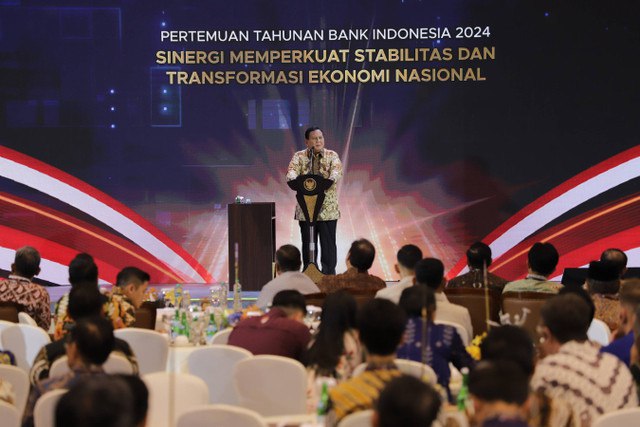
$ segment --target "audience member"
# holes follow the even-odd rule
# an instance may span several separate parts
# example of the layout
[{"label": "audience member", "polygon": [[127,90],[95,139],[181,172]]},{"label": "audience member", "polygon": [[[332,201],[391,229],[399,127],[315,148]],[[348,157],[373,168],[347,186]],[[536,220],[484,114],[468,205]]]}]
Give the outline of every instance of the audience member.
[{"label": "audience member", "polygon": [[367,368],[363,373],[339,384],[329,391],[332,407],[328,420],[330,425],[340,420],[351,413],[372,408],[382,389],[394,378],[398,377],[402,374],[394,363],[396,356],[396,350],[401,341],[406,322],[406,317],[402,310],[395,304],[385,299],[372,299],[364,305],[358,315],[358,326],[360,334],[360,339],[367,352]]},{"label": "audience member", "polygon": [[443,290],[446,283],[444,276],[444,265],[440,260],[433,258],[425,258],[417,263],[415,268],[417,284],[426,286],[430,288],[435,292],[435,296],[438,309],[435,316],[435,322],[442,321],[455,323],[464,327],[468,334],[467,338],[469,342],[473,337],[473,329],[469,312],[467,308],[449,302]]},{"label": "audience member", "polygon": [[507,283],[503,289],[503,292],[520,291],[536,292],[557,293],[561,285],[557,283],[548,280],[549,276],[554,272],[559,260],[559,255],[555,247],[550,243],[545,243],[537,242],[530,249],[528,255],[528,273],[525,279],[523,279]]},{"label": "audience member", "polygon": [[640,307],[638,307],[635,313],[634,332],[635,340],[634,344],[631,350],[630,359],[630,370],[634,379],[638,396],[640,396]]},{"label": "audience member", "polygon": [[604,251],[601,255],[600,261],[608,263],[616,269],[619,279],[623,279],[624,276],[627,271],[627,265],[628,259],[626,254],[621,249],[611,248]]},{"label": "audience member", "polygon": [[396,272],[400,275],[400,279],[399,283],[387,287],[378,291],[375,296],[377,298],[385,298],[397,304],[404,289],[413,286],[415,283],[415,266],[422,258],[422,252],[417,246],[410,244],[401,247],[397,254],[397,262],[395,265]]},{"label": "audience member", "polygon": [[130,388],[123,378],[118,376],[105,376],[100,378],[90,377],[77,382],[60,398],[55,411],[55,425],[67,427],[136,427],[142,425],[136,423],[134,419],[136,409],[134,405],[135,400]]},{"label": "audience member", "polygon": [[403,375],[390,381],[382,391],[376,404],[372,422],[372,427],[430,427],[437,418],[441,405],[440,396],[436,390],[428,384],[412,376]]},{"label": "audience member", "polygon": [[[79,320],[67,336],[66,351],[70,371],[63,376],[50,378],[36,383],[31,389],[23,417],[23,427],[33,427],[33,412],[36,402],[44,393],[56,389],[69,388],[86,377],[98,375],[105,376],[102,366],[107,359],[114,347],[114,337],[112,323],[100,316]],[[113,407],[108,409],[113,412]]]},{"label": "audience member", "polygon": [[271,310],[263,316],[244,319],[235,326],[229,337],[228,343],[248,350],[255,355],[268,354],[289,357],[300,361],[311,338],[308,327],[303,323],[306,312],[305,298],[301,293],[295,290],[284,290],[279,292],[274,296]]},{"label": "audience member", "polygon": [[256,306],[263,308],[270,305],[275,294],[282,290],[296,290],[303,294],[309,294],[321,292],[318,286],[305,274],[300,272],[302,263],[300,250],[292,245],[284,245],[277,250],[275,256],[276,261],[275,266],[277,277],[273,279],[263,286],[257,299]]},{"label": "audience member", "polygon": [[[72,288],[80,284],[98,288],[98,268],[91,255],[85,253],[81,253],[76,255],[69,265],[69,282]],[[55,305],[55,318],[54,339],[62,339],[66,334],[70,325],[73,324],[73,320],[68,315],[67,311],[69,298],[69,292],[66,292]]]},{"label": "audience member", "polygon": [[620,327],[620,304],[618,294],[620,287],[620,281],[616,268],[608,263],[599,261],[592,261],[589,265],[586,287],[593,300],[595,307],[595,318],[601,320],[607,324],[613,333]]},{"label": "audience member", "polygon": [[[483,288],[485,279],[485,270],[492,264],[492,255],[491,248],[483,242],[475,242],[469,248],[466,253],[467,260],[468,272],[452,279],[447,283],[447,288]],[[487,271],[486,276],[487,286],[491,289],[495,289],[501,292],[508,281],[494,274]]]},{"label": "audience member", "polygon": [[474,425],[481,427],[525,427],[529,426],[524,408],[526,402],[529,396],[529,379],[527,374],[523,372],[517,363],[505,359],[499,360],[482,361],[470,372],[468,386],[470,395],[474,405],[473,417]]},{"label": "audience member", "polygon": [[340,382],[349,378],[356,366],[363,362],[363,354],[358,335],[356,321],[357,308],[355,298],[345,291],[339,291],[327,296],[322,307],[321,321],[318,332],[312,341],[305,358],[307,366],[318,376],[333,377]]},{"label": "audience member", "polygon": [[375,256],[375,248],[371,242],[365,239],[360,239],[353,242],[347,255],[346,261],[347,267],[347,271],[341,274],[324,276],[318,285],[321,292],[330,293],[342,289],[378,291],[386,286],[385,281],[376,276],[369,274],[368,271],[373,264]]},{"label": "audience member", "polygon": [[529,377],[533,374],[536,362],[535,347],[530,335],[525,329],[511,325],[503,325],[503,326],[491,328],[487,335],[480,345],[480,352],[482,361],[499,361],[506,360],[517,364],[522,371]]},{"label": "audience member", "polygon": [[[541,325],[539,329],[541,351],[547,355],[536,367],[531,383],[533,389],[544,393],[551,399],[565,402],[571,409],[573,421],[578,425],[589,427],[595,419],[605,413],[619,409],[637,406],[638,402],[631,375],[627,367],[618,358],[598,351],[600,346],[587,340],[587,333],[590,323],[590,311],[588,305],[579,296],[569,293],[553,297],[546,301],[541,311]],[[554,419],[550,425],[566,425],[567,419]]]},{"label": "audience member", "polygon": [[110,294],[106,309],[107,315],[111,320],[115,329],[130,327],[135,323],[135,311],[142,305],[149,282],[150,278],[149,274],[135,267],[126,267],[118,273],[116,280],[116,284]]},{"label": "audience member", "polygon": [[397,352],[397,358],[417,361],[428,365],[433,368],[438,378],[438,382],[447,393],[448,399],[452,401],[449,385],[451,374],[449,364],[453,364],[458,369],[474,366],[473,360],[467,351],[455,327],[449,325],[437,324],[433,322],[437,309],[436,301],[433,290],[425,286],[414,286],[404,290],[401,296],[399,304],[404,311],[408,318],[403,341]]},{"label": "audience member", "polygon": [[635,341],[635,335],[633,329],[636,322],[636,311],[640,306],[640,279],[628,279],[621,288],[619,296],[620,302],[620,327],[619,331],[622,336],[601,349],[601,351],[615,355],[628,366],[630,366],[630,359],[631,351]]},{"label": "audience member", "polygon": [[50,300],[49,293],[41,286],[32,282],[33,277],[38,275],[40,271],[40,254],[35,248],[28,246],[24,246],[16,251],[14,262],[11,266],[11,273],[7,279],[0,280],[0,302],[11,302],[15,303],[20,307],[20,311],[23,311],[34,319],[39,327],[48,332],[51,322]]},{"label": "audience member", "polygon": [[118,374],[113,376],[122,380],[127,384],[132,396],[133,410],[133,424],[137,427],[144,427],[146,423],[149,404],[149,391],[144,381],[138,375],[132,375]]},{"label": "audience member", "polygon": [[[78,285],[73,287],[69,295],[68,314],[71,323],[68,324],[69,328],[66,332],[65,335],[75,326],[76,321],[87,318],[103,317],[103,309],[104,297],[95,286],[92,285],[93,282],[85,283],[79,282]],[[54,361],[66,354],[65,350],[66,340],[62,338],[46,345],[42,348],[36,356],[29,374],[32,386],[36,386],[37,382],[48,378],[50,369]],[[127,342],[119,338],[115,338],[114,347],[113,351],[127,358],[133,368],[134,373],[138,373],[138,366],[136,358]]]}]

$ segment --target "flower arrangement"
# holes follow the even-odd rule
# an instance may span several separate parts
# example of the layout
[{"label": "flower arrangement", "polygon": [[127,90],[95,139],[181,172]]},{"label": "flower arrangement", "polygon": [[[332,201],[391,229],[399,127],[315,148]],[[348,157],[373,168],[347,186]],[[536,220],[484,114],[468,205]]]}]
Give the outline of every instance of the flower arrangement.
[{"label": "flower arrangement", "polygon": [[486,338],[487,334],[485,331],[482,335],[476,335],[469,345],[466,348],[466,350],[471,356],[474,360],[481,360],[481,351],[480,346],[483,340]]}]

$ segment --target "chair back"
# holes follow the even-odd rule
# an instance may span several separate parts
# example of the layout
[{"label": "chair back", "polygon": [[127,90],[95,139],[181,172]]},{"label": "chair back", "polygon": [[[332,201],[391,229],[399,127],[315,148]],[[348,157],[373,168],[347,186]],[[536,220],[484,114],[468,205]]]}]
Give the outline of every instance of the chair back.
[{"label": "chair back", "polygon": [[209,403],[207,384],[199,378],[191,374],[177,373],[155,372],[142,377],[149,391],[149,403],[147,425],[155,427],[173,427],[178,419],[185,411]]},{"label": "chair back", "polygon": [[437,384],[437,376],[435,372],[431,367],[420,362],[410,360],[400,359],[396,359],[394,362],[400,371],[405,374],[413,376],[417,378],[426,380],[428,383],[433,385]]},{"label": "chair back", "polygon": [[259,355],[237,362],[234,369],[234,383],[238,396],[240,406],[253,410],[265,417],[287,415],[306,414],[306,399],[307,377],[306,370],[300,362],[286,357],[266,355]]},{"label": "chair back", "polygon": [[[16,322],[13,322],[4,320],[0,320],[0,337],[1,335],[3,330],[11,326],[15,325]],[[1,339],[0,342],[1,344]]]},{"label": "chair back", "polygon": [[446,325],[454,327],[456,331],[460,337],[462,342],[465,347],[469,345],[469,340],[468,331],[460,324],[459,323],[442,320],[436,320],[435,323],[438,324]]},{"label": "chair back", "polygon": [[[444,290],[446,296],[450,303],[459,305],[468,309],[470,315],[473,331],[476,335],[480,335],[488,330],[487,319],[495,322],[499,322],[500,298],[500,294],[498,290],[490,289],[486,293],[485,289],[465,288],[450,288]],[[487,318],[487,294],[489,299],[489,312]]]},{"label": "chair back", "polygon": [[307,306],[311,305],[319,307],[323,307],[322,306],[326,297],[326,293],[322,292],[320,292],[316,293],[306,294],[305,297],[306,304]]},{"label": "chair back", "polygon": [[[0,364],[0,378],[12,385],[15,396],[14,404],[21,417],[28,399],[30,385],[29,382],[29,377],[25,371],[15,366]],[[0,419],[4,419],[1,416]]]},{"label": "chair back", "polygon": [[15,323],[19,322],[18,312],[19,314],[19,307],[16,303],[12,302],[0,302],[0,320]]},{"label": "chair back", "polygon": [[67,389],[57,389],[45,393],[36,402],[34,409],[34,427],[55,427],[55,412],[57,404],[60,399],[67,391]]},{"label": "chair back", "polygon": [[338,427],[371,427],[372,423],[373,410],[371,409],[360,411],[350,414],[345,417],[338,423]]},{"label": "chair back", "polygon": [[204,380],[208,387],[209,391],[209,403],[216,404],[221,404],[238,405],[238,399],[235,388],[233,384],[233,370],[237,362],[250,358],[253,355],[248,351],[238,347],[227,345],[215,345],[208,347],[195,349],[188,357],[187,362],[188,372]]},{"label": "chair back", "polygon": [[15,356],[17,366],[28,373],[37,354],[43,346],[51,342],[49,335],[41,328],[23,324],[16,324],[3,330],[0,337],[2,342],[2,348],[11,351]]},{"label": "chair back", "polygon": [[177,427],[208,427],[212,426],[223,427],[267,427],[265,420],[257,413],[251,410],[235,406],[223,404],[215,404],[195,407],[186,411],[178,418]]},{"label": "chair back", "polygon": [[[112,352],[107,360],[103,365],[104,371],[108,374],[123,374],[132,375],[134,371],[133,367],[127,358],[116,352]],[[67,356],[61,356],[52,363],[49,372],[49,378],[61,376],[69,372],[70,371]]]},{"label": "chair back", "polygon": [[33,326],[37,327],[38,326],[36,322],[30,315],[25,312],[19,312],[18,315],[19,323]]},{"label": "chair back", "polygon": [[606,323],[598,319],[594,318],[592,321],[587,333],[589,340],[596,342],[603,346],[605,346],[609,344],[611,340],[611,333],[610,329]]},{"label": "chair back", "polygon": [[211,340],[211,344],[218,345],[224,345],[228,343],[229,336],[231,333],[233,329],[231,328],[226,328],[226,329],[219,331],[212,336]]},{"label": "chair back", "polygon": [[157,313],[157,301],[145,301],[137,310],[136,308],[135,321],[132,327],[153,330],[155,330]]},{"label": "chair back", "polygon": [[124,328],[113,331],[116,337],[122,339],[128,343],[136,357],[138,364],[140,375],[149,374],[155,372],[164,372],[167,368],[167,361],[169,349],[169,343],[167,337],[157,332],[147,329],[135,328]]},{"label": "chair back", "polygon": [[365,305],[365,304],[376,297],[377,290],[373,289],[355,289],[345,288],[344,290],[353,296],[359,309]]},{"label": "chair back", "polygon": [[547,299],[555,295],[554,293],[534,292],[506,292],[502,294],[502,311],[503,315],[509,315],[511,324],[518,324],[526,330],[527,330],[535,343],[539,342],[536,329],[540,321],[540,317],[541,309]]},{"label": "chair back", "polygon": [[640,418],[640,408],[633,408],[623,409],[611,412],[603,415],[594,421],[591,427],[634,427],[638,426]]},{"label": "chair back", "polygon": [[0,400],[0,418],[2,422],[3,427],[19,427],[21,424],[21,415],[16,407],[10,403],[6,402]]}]

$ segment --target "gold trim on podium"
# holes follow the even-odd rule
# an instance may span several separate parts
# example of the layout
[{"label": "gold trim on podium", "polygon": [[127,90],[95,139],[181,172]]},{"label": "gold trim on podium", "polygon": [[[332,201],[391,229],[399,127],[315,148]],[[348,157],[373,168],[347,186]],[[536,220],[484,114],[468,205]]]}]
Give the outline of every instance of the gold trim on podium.
[{"label": "gold trim on podium", "polygon": [[309,217],[308,220],[313,219],[316,207],[316,201],[318,197],[317,195],[313,195],[311,196],[303,195],[305,202]]},{"label": "gold trim on podium", "polygon": [[318,284],[321,280],[324,275],[317,267],[312,261],[303,272],[303,274],[307,275],[315,284]]}]

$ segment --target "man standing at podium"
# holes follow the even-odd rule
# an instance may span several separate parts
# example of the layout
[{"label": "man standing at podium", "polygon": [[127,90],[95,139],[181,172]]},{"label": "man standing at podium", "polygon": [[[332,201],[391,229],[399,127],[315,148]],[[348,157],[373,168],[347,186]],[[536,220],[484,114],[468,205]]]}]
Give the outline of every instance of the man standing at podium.
[{"label": "man standing at podium", "polygon": [[[324,136],[322,130],[317,127],[310,127],[305,132],[305,141],[307,149],[295,153],[289,165],[286,177],[287,181],[295,180],[299,175],[310,174],[316,174],[333,181],[333,185],[325,192],[325,199],[319,212],[314,235],[314,242],[316,246],[319,236],[321,251],[321,269],[324,274],[335,274],[335,269],[337,262],[336,229],[337,221],[340,217],[337,196],[336,182],[342,175],[342,164],[336,152],[325,148]],[[302,254],[305,269],[310,262],[317,262],[309,259],[310,228],[299,205],[296,204],[295,219],[299,221],[302,239]]]}]

